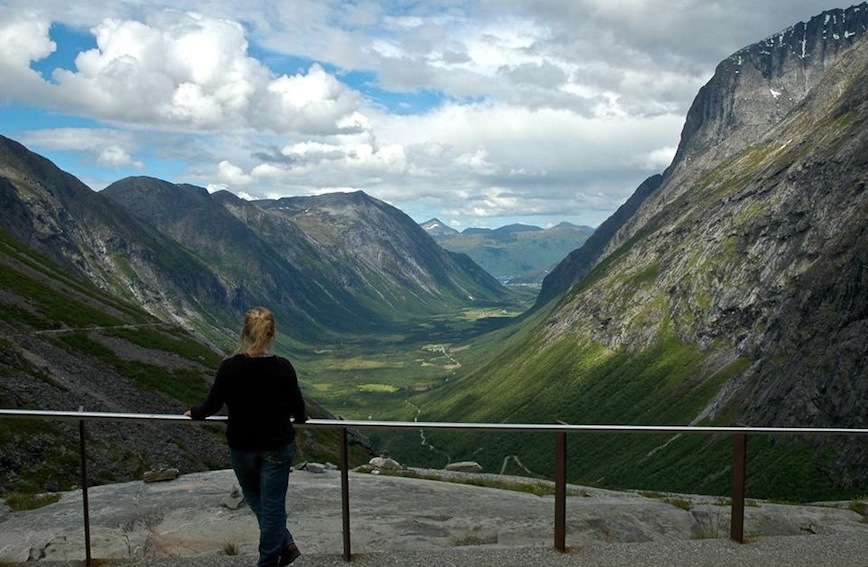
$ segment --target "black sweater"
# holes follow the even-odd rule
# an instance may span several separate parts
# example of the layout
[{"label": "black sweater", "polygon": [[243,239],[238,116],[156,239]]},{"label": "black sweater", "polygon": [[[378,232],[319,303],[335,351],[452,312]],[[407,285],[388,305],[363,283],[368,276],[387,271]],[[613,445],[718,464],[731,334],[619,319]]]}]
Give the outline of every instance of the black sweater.
[{"label": "black sweater", "polygon": [[251,357],[244,354],[239,354],[224,360],[219,367],[208,397],[204,403],[191,409],[191,418],[201,420],[219,411],[225,403],[228,409],[227,441],[231,448],[244,451],[254,451],[275,449],[293,442],[295,434],[290,418],[294,418],[296,423],[302,423],[307,420],[305,406],[295,370],[288,360],[279,356]]}]

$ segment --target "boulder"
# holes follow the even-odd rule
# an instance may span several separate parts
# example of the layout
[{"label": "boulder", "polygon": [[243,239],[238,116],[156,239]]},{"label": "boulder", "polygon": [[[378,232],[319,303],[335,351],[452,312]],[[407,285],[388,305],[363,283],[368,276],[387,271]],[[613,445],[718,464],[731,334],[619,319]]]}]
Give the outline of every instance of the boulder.
[{"label": "boulder", "polygon": [[[858,500],[851,503],[850,508],[852,510],[863,516],[865,521],[868,522],[868,500]],[[2,519],[2,509],[0,509],[0,519]]]},{"label": "boulder", "polygon": [[147,483],[167,481],[173,480],[180,475],[180,471],[176,468],[165,467],[161,467],[153,470],[146,471],[143,476],[143,481]]},{"label": "boulder", "polygon": [[244,497],[242,492],[238,486],[234,486],[229,494],[225,496],[221,502],[221,506],[234,510],[238,509],[243,502],[244,501]]},{"label": "boulder", "polygon": [[304,470],[310,473],[320,474],[325,473],[326,469],[325,465],[318,463],[313,463],[309,462],[304,464],[303,470]]},{"label": "boulder", "polygon": [[456,472],[479,473],[483,472],[483,467],[478,463],[474,461],[464,461],[460,462],[450,463],[446,466],[446,470]]},{"label": "boulder", "polygon": [[405,468],[402,465],[396,461],[388,457],[374,457],[369,461],[369,465],[377,469],[384,470],[401,470]]}]

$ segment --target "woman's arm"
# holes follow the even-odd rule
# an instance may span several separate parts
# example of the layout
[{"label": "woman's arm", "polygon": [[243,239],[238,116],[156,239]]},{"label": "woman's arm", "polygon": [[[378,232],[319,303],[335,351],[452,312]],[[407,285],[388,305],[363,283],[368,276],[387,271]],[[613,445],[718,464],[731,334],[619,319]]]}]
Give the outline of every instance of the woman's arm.
[{"label": "woman's arm", "polygon": [[226,363],[224,361],[219,368],[215,377],[215,380],[209,392],[207,399],[201,404],[188,409],[182,414],[196,420],[203,420],[209,416],[218,412],[223,406],[225,402],[225,390],[224,386],[226,378]]}]

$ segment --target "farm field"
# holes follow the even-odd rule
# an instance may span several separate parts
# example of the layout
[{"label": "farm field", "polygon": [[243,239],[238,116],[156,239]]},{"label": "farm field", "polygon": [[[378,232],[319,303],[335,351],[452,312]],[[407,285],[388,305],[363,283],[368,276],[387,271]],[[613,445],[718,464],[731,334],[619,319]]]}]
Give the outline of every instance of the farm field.
[{"label": "farm field", "polygon": [[387,419],[410,420],[416,414],[406,398],[448,382],[454,374],[485,362],[485,345],[489,342],[488,335],[504,328],[523,311],[518,307],[513,309],[496,308],[467,310],[410,325],[402,332],[395,332],[385,335],[347,338],[330,344],[323,344],[290,357],[298,369],[302,390],[332,413],[348,419]]}]

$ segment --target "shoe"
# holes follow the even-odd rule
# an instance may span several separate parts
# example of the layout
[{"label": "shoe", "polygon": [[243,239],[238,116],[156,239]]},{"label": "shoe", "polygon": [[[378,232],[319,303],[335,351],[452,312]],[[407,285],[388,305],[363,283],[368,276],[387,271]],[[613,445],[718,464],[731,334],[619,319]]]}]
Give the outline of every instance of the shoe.
[{"label": "shoe", "polygon": [[279,567],[284,567],[294,562],[301,554],[297,547],[294,543],[285,546],[282,551],[280,556],[279,563]]}]

